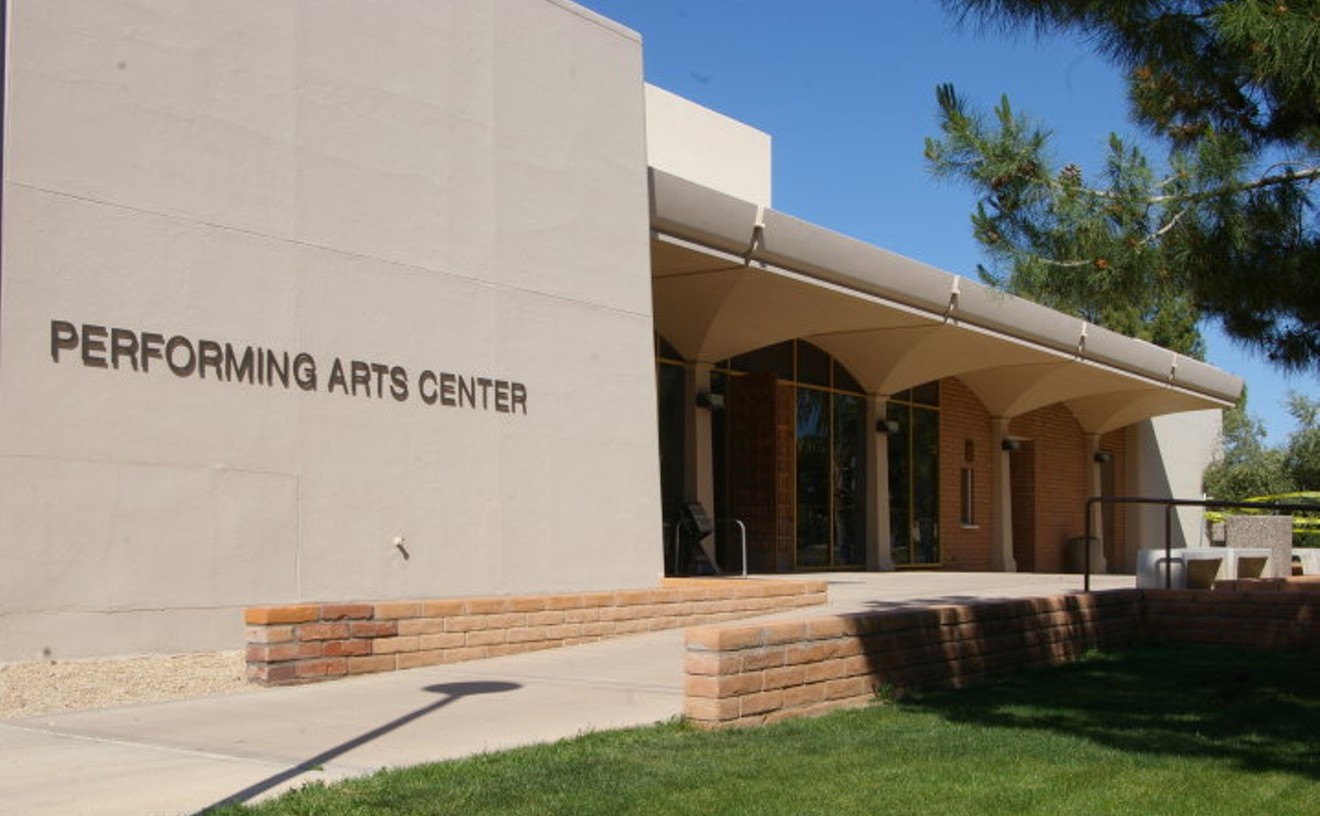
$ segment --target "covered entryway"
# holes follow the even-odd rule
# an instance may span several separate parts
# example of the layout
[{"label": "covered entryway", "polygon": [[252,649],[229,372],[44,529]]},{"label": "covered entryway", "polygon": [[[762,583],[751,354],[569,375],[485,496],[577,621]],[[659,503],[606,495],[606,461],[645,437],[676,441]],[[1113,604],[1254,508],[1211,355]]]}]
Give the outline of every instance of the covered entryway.
[{"label": "covered entryway", "polygon": [[[742,520],[748,527],[749,568],[759,571],[863,567],[866,563],[867,450],[866,401],[859,385],[846,369],[822,350],[804,341],[788,341],[716,363],[712,375],[712,392],[724,397],[725,410],[712,416],[713,435],[723,443],[714,446],[717,514]],[[723,537],[721,551],[724,561],[731,563],[729,540]]]},{"label": "covered entryway", "polygon": [[[859,567],[872,569],[973,564],[996,570],[1030,569],[1028,551],[1015,547],[1015,515],[1031,516],[1022,503],[1038,499],[1047,480],[1052,502],[1080,502],[1101,485],[1093,447],[1104,435],[1163,414],[1223,407],[1235,400],[1241,381],[1217,369],[708,188],[651,170],[652,268],[655,327],[673,364],[683,366],[683,497],[748,525],[750,569],[757,571]],[[1014,500],[1015,462],[1005,444],[1020,418],[1060,418],[1070,441],[1049,436],[1037,452],[1056,475],[1059,457],[1067,458],[1066,478],[1027,471],[1033,495]],[[978,427],[958,427],[959,439],[941,440],[939,428],[950,421],[940,403],[941,384],[955,382],[981,413]],[[1081,524],[1052,513],[1046,542],[1028,548],[1040,569],[1061,567],[1068,536],[1080,534]],[[738,568],[726,541],[730,530],[721,526],[720,564]],[[964,551],[951,554],[943,543],[952,526]]]}]

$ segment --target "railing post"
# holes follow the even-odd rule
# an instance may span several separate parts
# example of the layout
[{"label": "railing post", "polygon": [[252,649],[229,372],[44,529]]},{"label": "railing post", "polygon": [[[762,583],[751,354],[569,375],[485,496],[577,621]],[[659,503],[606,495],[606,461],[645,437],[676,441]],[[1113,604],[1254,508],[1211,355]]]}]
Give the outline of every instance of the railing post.
[{"label": "railing post", "polygon": [[1084,590],[1090,592],[1090,545],[1093,529],[1091,510],[1094,504],[1139,505],[1145,506],[1154,505],[1163,507],[1165,514],[1164,547],[1165,562],[1165,588],[1172,588],[1172,516],[1175,509],[1185,507],[1237,509],[1312,514],[1320,512],[1320,507],[1292,502],[1251,502],[1204,499],[1190,499],[1135,497],[1102,497],[1094,496],[1086,499],[1084,507],[1086,512],[1085,526],[1086,534],[1085,556],[1087,562],[1084,568]]},{"label": "railing post", "polygon": [[[1172,546],[1171,523],[1172,511],[1174,506],[1169,503],[1164,504],[1165,526],[1164,530],[1165,546],[1165,589],[1172,589],[1172,557],[1171,552]],[[1186,575],[1187,564],[1184,562],[1184,571]]]},{"label": "railing post", "polygon": [[747,547],[746,529],[745,525],[740,519],[729,517],[727,518],[716,519],[716,523],[730,523],[736,524],[740,532],[741,552],[741,573],[744,578],[748,576]]},{"label": "railing post", "polygon": [[1085,504],[1085,534],[1083,551],[1084,559],[1084,592],[1090,592],[1091,586],[1091,540],[1093,531],[1092,518],[1092,507],[1099,500],[1095,497],[1089,497]]},{"label": "railing post", "polygon": [[680,551],[681,541],[680,541],[682,522],[680,520],[675,522],[675,530],[673,552],[673,573],[674,577],[679,577]]}]

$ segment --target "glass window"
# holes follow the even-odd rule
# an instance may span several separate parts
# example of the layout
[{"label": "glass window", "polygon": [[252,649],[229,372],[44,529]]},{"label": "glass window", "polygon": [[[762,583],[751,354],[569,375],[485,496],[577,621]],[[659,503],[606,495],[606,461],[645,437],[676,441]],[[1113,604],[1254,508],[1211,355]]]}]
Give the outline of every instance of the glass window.
[{"label": "glass window", "polygon": [[665,526],[666,542],[672,535],[672,525],[677,518],[684,497],[685,463],[686,369],[681,365],[660,361],[657,366],[660,474],[663,521]]},{"label": "glass window", "polygon": [[796,446],[796,516],[797,564],[804,567],[828,566],[830,562],[831,519],[830,434],[829,393],[801,386],[797,389]]},{"label": "glass window", "polygon": [[798,382],[827,388],[831,386],[831,368],[832,358],[825,352],[812,344],[799,341],[797,345],[797,365],[796,378]]},{"label": "glass window", "polygon": [[656,334],[656,357],[676,362],[681,362],[683,358],[675,348],[662,337]]},{"label": "glass window", "polygon": [[888,437],[889,498],[890,506],[890,542],[892,559],[897,566],[912,563],[912,515],[911,498],[912,478],[910,437],[911,433],[911,410],[909,406],[890,403],[887,409],[887,419],[896,424],[897,431]]},{"label": "glass window", "polygon": [[843,365],[836,361],[833,364],[833,385],[836,390],[847,391],[858,393],[865,393],[861,385]]},{"label": "glass window", "polygon": [[961,469],[960,488],[960,521],[963,526],[972,527],[976,525],[975,504],[975,470],[971,467],[965,467]]},{"label": "glass window", "polygon": [[[711,440],[714,452],[712,465],[714,482],[714,511],[716,519],[729,516],[726,468],[727,458],[725,454],[727,443],[727,408],[729,396],[729,374],[714,369],[710,374],[711,392],[725,397],[726,410],[710,411],[711,433]],[[719,552],[721,565],[736,563],[740,564],[741,552],[737,561],[731,561],[723,548],[726,544],[727,525],[720,524],[716,526],[716,539]]]},{"label": "glass window", "polygon": [[939,446],[939,415],[935,411],[913,407],[912,453],[913,563],[926,564],[936,564],[940,561],[938,540]]},{"label": "glass window", "polygon": [[[712,377],[712,391],[720,391],[715,379],[753,373],[772,373],[782,382],[793,386],[795,453],[792,480],[796,565],[803,568],[864,565],[866,560],[865,535],[867,498],[866,475],[866,400],[858,381],[825,351],[803,340],[793,340],[756,350],[716,364]],[[729,480],[738,478],[738,468],[727,466],[726,436],[718,423],[731,421],[722,416],[712,417],[715,454],[717,508],[722,505],[720,497],[727,495]]]},{"label": "glass window", "polygon": [[939,385],[938,381],[932,381],[916,387],[911,390],[911,400],[913,403],[935,407],[939,406]]},{"label": "glass window", "polygon": [[898,432],[889,436],[890,516],[891,555],[896,565],[931,565],[940,563],[939,522],[939,382],[935,381],[895,395],[889,400],[886,417],[897,424]]},{"label": "glass window", "polygon": [[736,370],[747,373],[772,373],[781,380],[790,381],[794,380],[794,341],[786,341],[775,345],[765,347],[733,358],[730,366]]},{"label": "glass window", "polygon": [[865,529],[866,485],[866,405],[864,397],[845,394],[833,394],[834,411],[833,426],[834,433],[832,463],[833,472],[834,564],[839,565],[866,565]]}]

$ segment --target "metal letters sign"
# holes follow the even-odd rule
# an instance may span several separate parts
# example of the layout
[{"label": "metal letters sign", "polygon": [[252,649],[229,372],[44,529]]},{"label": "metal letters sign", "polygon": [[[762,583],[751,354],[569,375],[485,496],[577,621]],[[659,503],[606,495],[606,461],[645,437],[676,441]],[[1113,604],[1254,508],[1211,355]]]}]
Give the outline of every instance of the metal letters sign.
[{"label": "metal letters sign", "polygon": [[524,383],[501,378],[423,369],[413,377],[403,365],[334,357],[326,370],[312,354],[174,335],[60,320],[50,320],[50,354],[54,363],[81,363],[84,367],[149,374],[163,370],[177,377],[317,392],[324,388],[324,393],[407,402],[415,396],[428,405],[527,415],[528,391]]}]

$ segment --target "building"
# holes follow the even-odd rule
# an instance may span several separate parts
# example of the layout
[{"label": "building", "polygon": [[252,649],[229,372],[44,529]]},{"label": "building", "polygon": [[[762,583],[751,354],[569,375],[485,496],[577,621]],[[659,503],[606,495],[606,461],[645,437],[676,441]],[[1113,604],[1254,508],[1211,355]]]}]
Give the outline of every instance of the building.
[{"label": "building", "polygon": [[[640,38],[567,0],[297,3],[292,0],[8,0],[6,10],[0,361],[0,659],[237,647],[244,606],[314,600],[501,595],[653,586],[663,573],[681,503],[692,500],[746,525],[751,569],[901,568],[1062,570],[1083,527],[1082,498],[1099,492],[1196,493],[1222,407],[1236,398],[1241,382],[1223,372],[849,239],[772,209],[769,137],[643,83]],[[1104,518],[1106,568],[1130,569],[1143,536],[1138,513]],[[741,553],[723,520],[708,555],[735,570]]]}]

